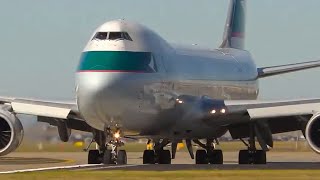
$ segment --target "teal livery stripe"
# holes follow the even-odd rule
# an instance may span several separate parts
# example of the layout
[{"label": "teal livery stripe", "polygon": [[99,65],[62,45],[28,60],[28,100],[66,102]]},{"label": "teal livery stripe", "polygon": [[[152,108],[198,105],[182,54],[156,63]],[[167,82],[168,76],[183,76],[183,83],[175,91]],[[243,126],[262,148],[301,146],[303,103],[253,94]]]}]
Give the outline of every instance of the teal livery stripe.
[{"label": "teal livery stripe", "polygon": [[245,27],[245,12],[246,0],[236,0],[235,5],[234,14],[234,18],[232,26],[232,32],[231,36],[234,37],[238,37],[242,38],[244,37]]},{"label": "teal livery stripe", "polygon": [[78,72],[84,72],[88,71],[99,72],[130,72],[145,73],[149,73],[156,72],[155,64],[151,52],[141,52],[119,51],[89,51],[82,53],[80,63],[78,68]]}]

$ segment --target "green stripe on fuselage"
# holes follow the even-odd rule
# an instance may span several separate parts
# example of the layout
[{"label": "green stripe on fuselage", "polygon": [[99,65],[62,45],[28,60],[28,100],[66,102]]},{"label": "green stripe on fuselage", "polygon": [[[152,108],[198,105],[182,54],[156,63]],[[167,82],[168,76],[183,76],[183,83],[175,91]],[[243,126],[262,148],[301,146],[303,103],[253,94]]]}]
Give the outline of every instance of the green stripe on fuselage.
[{"label": "green stripe on fuselage", "polygon": [[232,33],[244,33],[245,29],[245,12],[246,0],[237,0],[235,6],[234,18],[232,26]]},{"label": "green stripe on fuselage", "polygon": [[136,72],[155,72],[155,68],[151,68],[150,62],[153,60],[151,52],[141,52],[119,51],[88,51],[82,53],[80,63],[77,71],[103,71]]}]

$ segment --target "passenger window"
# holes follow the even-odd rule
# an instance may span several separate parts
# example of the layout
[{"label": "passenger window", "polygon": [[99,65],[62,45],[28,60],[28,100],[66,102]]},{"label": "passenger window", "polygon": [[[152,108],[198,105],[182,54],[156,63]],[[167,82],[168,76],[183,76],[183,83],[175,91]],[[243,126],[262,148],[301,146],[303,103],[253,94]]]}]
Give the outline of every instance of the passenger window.
[{"label": "passenger window", "polygon": [[95,36],[94,36],[92,40],[96,39],[101,40],[106,40],[108,35],[108,32],[97,32]]}]

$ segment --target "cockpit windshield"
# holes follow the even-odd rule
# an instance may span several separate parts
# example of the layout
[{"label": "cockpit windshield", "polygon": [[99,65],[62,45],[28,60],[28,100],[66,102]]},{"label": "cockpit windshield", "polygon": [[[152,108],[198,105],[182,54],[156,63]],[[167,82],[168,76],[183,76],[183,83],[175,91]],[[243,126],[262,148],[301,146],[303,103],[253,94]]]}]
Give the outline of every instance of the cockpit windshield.
[{"label": "cockpit windshield", "polygon": [[107,39],[108,33],[109,32],[100,32],[96,33],[96,34],[93,39],[103,40]]},{"label": "cockpit windshield", "polygon": [[92,40],[125,40],[132,41],[131,37],[130,36],[127,32],[97,32],[93,38]]},{"label": "cockpit windshield", "polygon": [[124,39],[123,37],[123,33],[121,32],[110,32],[109,35],[108,40],[111,40]]}]

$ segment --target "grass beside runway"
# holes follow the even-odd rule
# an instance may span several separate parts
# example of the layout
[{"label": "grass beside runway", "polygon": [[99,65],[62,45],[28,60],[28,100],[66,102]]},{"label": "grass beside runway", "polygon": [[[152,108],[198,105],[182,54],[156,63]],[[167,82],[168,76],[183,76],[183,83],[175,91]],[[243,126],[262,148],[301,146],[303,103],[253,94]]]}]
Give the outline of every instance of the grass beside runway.
[{"label": "grass beside runway", "polygon": [[209,170],[173,171],[130,171],[108,170],[106,171],[57,171],[43,172],[21,173],[16,174],[0,175],[0,179],[69,179],[76,179],[78,180],[81,176],[81,179],[93,180],[100,179],[108,179],[127,180],[142,179],[146,180],[153,179],[181,179],[185,180],[190,179],[205,180],[209,179],[226,180],[233,180],[262,179],[291,179],[289,180],[298,179],[319,179],[320,175],[320,170]]},{"label": "grass beside runway", "polygon": [[[60,143],[54,144],[46,143],[42,143],[40,149],[38,143],[24,141],[21,145],[17,150],[17,152],[79,152],[83,151],[84,146],[75,146],[74,144],[70,143]],[[308,145],[306,141],[299,141],[298,143],[290,141],[275,141],[274,144],[274,149],[271,151],[278,152],[305,152],[310,151],[309,145]],[[220,142],[221,146],[217,147],[220,148],[224,151],[226,152],[230,152],[237,151],[241,149],[246,149],[242,142],[238,141],[235,141],[231,142]],[[126,143],[126,144],[123,148],[127,150],[129,152],[143,152],[144,149],[145,151],[146,146],[145,144],[133,143]],[[180,151],[187,151],[185,147],[184,147],[179,150]],[[92,145],[92,148],[94,148],[94,145]]]}]

